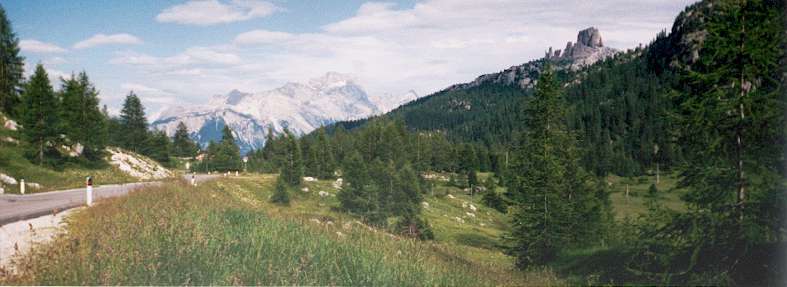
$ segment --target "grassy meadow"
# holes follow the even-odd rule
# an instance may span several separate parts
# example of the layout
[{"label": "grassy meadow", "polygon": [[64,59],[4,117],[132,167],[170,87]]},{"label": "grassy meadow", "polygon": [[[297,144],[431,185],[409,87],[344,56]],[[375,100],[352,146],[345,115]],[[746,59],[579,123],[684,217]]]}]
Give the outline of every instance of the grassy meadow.
[{"label": "grassy meadow", "polygon": [[[31,193],[73,188],[84,187],[84,181],[87,176],[93,176],[96,185],[138,181],[139,180],[126,174],[115,167],[105,163],[100,163],[82,164],[74,162],[67,162],[62,166],[56,168],[46,167],[42,167],[32,163],[24,157],[23,149],[16,144],[4,143],[0,143],[0,172],[14,178],[18,181],[25,178],[26,183],[36,183],[40,185],[38,189],[27,186],[26,193]],[[19,184],[15,185],[4,185],[5,193],[19,193]]]},{"label": "grassy meadow", "polygon": [[[256,175],[243,177],[223,179],[192,187],[179,183],[143,189],[122,198],[111,199],[70,217],[65,235],[35,249],[17,265],[17,272],[3,275],[0,285],[232,285],[349,285],[380,286],[470,286],[509,285],[553,286],[564,284],[549,270],[515,271],[509,258],[494,246],[503,224],[503,215],[483,207],[472,199],[457,194],[455,199],[429,198],[430,207],[424,209],[435,230],[437,240],[427,242],[398,237],[365,225],[348,215],[334,210],[338,203],[334,196],[319,196],[319,191],[336,194],[329,181],[311,182],[305,184],[309,191],[293,191],[291,206],[277,206],[267,202],[272,192],[275,175]],[[463,201],[473,201],[480,214],[464,223],[441,219],[450,216],[458,217],[469,209],[462,206]]]},{"label": "grassy meadow", "polygon": [[[36,248],[17,264],[17,272],[0,275],[0,285],[301,285],[428,286],[475,286],[506,285],[554,286],[604,282],[610,274],[599,274],[594,267],[625,259],[622,254],[609,249],[589,249],[567,250],[556,264],[546,269],[520,271],[513,269],[513,258],[503,253],[505,243],[501,239],[507,227],[507,215],[482,205],[480,195],[471,197],[460,189],[437,181],[431,193],[426,194],[422,212],[435,233],[435,241],[420,241],[399,237],[363,224],[351,215],[337,211],[338,202],[332,181],[305,182],[302,190],[291,190],[291,205],[283,206],[268,203],[277,175],[255,174],[220,179],[193,187],[180,182],[139,190],[126,197],[110,199],[70,217],[67,226],[68,233]],[[609,178],[613,206],[620,220],[646,212],[645,195],[654,178],[644,177],[629,182],[629,198],[625,196],[625,179]],[[662,177],[657,198],[669,208],[683,209],[673,177]]]}]

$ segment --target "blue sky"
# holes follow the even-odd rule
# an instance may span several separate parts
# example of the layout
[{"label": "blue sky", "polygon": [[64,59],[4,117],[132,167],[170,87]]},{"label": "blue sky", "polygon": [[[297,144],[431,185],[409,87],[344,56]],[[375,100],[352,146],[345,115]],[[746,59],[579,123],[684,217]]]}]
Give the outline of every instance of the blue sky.
[{"label": "blue sky", "polygon": [[372,95],[397,95],[412,90],[423,96],[455,83],[469,81],[480,74],[494,72],[542,56],[547,47],[563,48],[568,41],[575,41],[577,31],[590,26],[598,27],[607,46],[623,49],[649,42],[658,31],[669,28],[678,12],[693,1],[620,0],[598,1],[433,0],[388,2],[348,1],[272,1],[250,0],[162,1],[74,1],[17,0],[1,2],[22,44],[22,50],[29,66],[42,62],[53,78],[67,75],[74,71],[86,70],[101,92],[102,101],[115,111],[130,89],[140,94],[151,115],[165,106],[203,102],[211,96],[235,89],[248,92],[256,92],[277,87],[289,81],[305,81],[331,71],[350,74]]}]

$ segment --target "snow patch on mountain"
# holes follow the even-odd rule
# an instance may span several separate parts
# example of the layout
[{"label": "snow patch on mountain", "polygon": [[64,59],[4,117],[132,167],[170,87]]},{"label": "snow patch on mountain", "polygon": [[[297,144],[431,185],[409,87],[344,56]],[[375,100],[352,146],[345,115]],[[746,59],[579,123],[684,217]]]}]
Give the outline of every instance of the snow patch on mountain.
[{"label": "snow patch on mountain", "polygon": [[243,153],[262,147],[269,127],[275,134],[281,133],[286,128],[297,135],[308,133],[321,126],[337,121],[359,119],[387,111],[387,105],[379,105],[372,101],[364,90],[351,76],[334,72],[330,72],[319,78],[312,79],[306,83],[288,83],[276,89],[255,93],[246,93],[234,90],[225,95],[216,95],[203,105],[183,106],[175,106],[164,109],[159,116],[152,124],[153,128],[164,131],[172,137],[179,122],[183,122],[191,132],[191,136],[203,146],[207,145],[210,140],[217,141],[221,138],[221,130],[226,123],[231,129]]}]

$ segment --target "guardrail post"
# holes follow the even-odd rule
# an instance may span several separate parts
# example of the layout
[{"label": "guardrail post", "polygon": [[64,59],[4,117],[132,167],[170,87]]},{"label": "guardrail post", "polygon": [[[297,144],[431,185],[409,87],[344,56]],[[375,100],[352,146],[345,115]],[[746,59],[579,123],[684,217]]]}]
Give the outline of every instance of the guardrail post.
[{"label": "guardrail post", "polygon": [[22,179],[20,181],[20,192],[21,194],[25,194],[25,181],[26,180]]},{"label": "guardrail post", "polygon": [[86,177],[86,205],[88,206],[92,206],[93,204],[93,180],[91,176]]},{"label": "guardrail post", "polygon": [[195,175],[196,174],[192,173],[191,180],[191,184],[192,186],[196,186],[196,182]]}]

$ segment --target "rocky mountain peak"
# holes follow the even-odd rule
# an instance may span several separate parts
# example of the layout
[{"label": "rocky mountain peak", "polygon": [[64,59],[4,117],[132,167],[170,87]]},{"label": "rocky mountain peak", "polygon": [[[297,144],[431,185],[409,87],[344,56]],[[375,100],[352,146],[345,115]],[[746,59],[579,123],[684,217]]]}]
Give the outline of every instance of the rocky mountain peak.
[{"label": "rocky mountain peak", "polygon": [[594,27],[589,27],[589,28],[579,31],[577,38],[577,43],[586,46],[593,48],[603,47],[602,39],[600,33],[598,29]]}]

